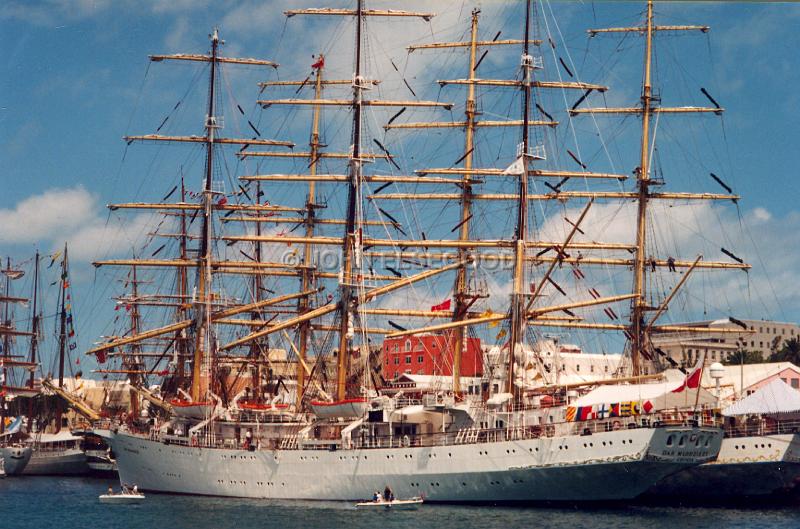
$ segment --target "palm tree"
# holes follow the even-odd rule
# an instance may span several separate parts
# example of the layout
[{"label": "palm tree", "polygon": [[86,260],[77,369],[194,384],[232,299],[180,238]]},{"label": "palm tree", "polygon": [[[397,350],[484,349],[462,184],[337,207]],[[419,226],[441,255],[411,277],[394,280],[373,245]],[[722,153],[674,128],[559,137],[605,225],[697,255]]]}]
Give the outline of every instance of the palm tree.
[{"label": "palm tree", "polygon": [[797,365],[800,365],[800,338],[794,337],[784,342],[781,348],[770,356],[770,361],[776,362],[781,361],[786,361],[791,362]]}]

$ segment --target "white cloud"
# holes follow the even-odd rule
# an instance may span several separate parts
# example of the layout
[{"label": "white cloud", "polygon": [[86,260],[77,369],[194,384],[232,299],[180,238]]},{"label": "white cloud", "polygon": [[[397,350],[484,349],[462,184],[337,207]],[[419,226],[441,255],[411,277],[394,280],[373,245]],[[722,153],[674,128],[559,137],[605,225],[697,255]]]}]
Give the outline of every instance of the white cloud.
[{"label": "white cloud", "polygon": [[0,238],[0,243],[8,244],[35,241],[41,239],[52,240],[75,230],[84,225],[95,216],[96,197],[82,187],[69,189],[51,189],[40,194],[31,196],[22,200],[12,209],[0,209],[0,224],[3,228]]},{"label": "white cloud", "polygon": [[58,249],[67,241],[73,262],[87,261],[100,257],[129,253],[137,241],[141,242],[143,236],[154,223],[152,214],[141,214],[133,217],[122,215],[106,216],[104,205],[100,204],[97,196],[80,186],[73,188],[63,189],[55,188],[23,199],[13,208],[0,209],[0,223],[3,227],[0,237],[0,245],[16,245],[35,244],[47,248]]},{"label": "white cloud", "polygon": [[751,213],[753,220],[758,223],[771,221],[772,217],[771,213],[765,209],[761,207],[756,207]]}]

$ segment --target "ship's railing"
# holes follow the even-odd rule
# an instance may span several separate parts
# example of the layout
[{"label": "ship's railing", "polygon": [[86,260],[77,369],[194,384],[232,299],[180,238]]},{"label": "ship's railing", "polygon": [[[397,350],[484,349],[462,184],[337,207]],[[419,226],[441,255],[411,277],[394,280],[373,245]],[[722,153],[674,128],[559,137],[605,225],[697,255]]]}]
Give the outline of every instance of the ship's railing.
[{"label": "ship's railing", "polygon": [[[688,414],[666,410],[655,414],[639,415],[570,422],[558,422],[530,425],[516,425],[497,428],[464,428],[456,431],[415,434],[410,433],[398,435],[374,435],[365,429],[354,431],[349,446],[356,449],[367,449],[441,446],[501,442],[561,436],[586,436],[613,431],[642,428],[707,426],[716,427],[721,426],[721,418],[708,414]],[[245,449],[244,445],[234,439],[223,439],[211,429],[204,427],[194,436],[182,432],[169,434],[153,427],[149,432],[149,439],[166,443],[205,448]],[[256,439],[250,449],[293,450],[301,449],[334,450],[343,449],[341,437],[301,439],[298,435],[292,434],[282,439]],[[783,421],[778,424],[759,424],[749,428],[746,423],[732,429],[726,426],[726,432],[729,436],[762,435],[800,431],[800,421]]]},{"label": "ship's railing", "polygon": [[725,436],[733,438],[752,436],[767,436],[771,435],[800,433],[800,420],[780,420],[764,417],[755,417],[755,418],[739,420],[733,423],[727,423],[724,428]]}]

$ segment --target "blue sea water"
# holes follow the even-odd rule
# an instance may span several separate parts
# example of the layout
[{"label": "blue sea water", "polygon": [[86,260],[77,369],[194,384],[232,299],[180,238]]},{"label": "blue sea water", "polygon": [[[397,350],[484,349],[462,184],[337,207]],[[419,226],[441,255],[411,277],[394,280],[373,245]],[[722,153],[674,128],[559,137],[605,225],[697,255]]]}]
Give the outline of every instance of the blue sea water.
[{"label": "blue sea water", "polygon": [[332,502],[244,500],[157,494],[148,494],[144,503],[137,505],[109,505],[99,503],[98,497],[112,484],[111,480],[80,478],[15,477],[0,480],[0,529],[23,529],[72,528],[223,529],[227,528],[324,529],[335,528],[362,529],[427,528],[462,529],[474,528],[487,529],[539,528],[572,529],[587,527],[678,529],[730,527],[735,528],[800,528],[800,505],[775,507],[697,508],[630,506],[599,507],[518,507],[426,505],[412,512],[390,511],[367,512],[355,509],[349,502]]}]

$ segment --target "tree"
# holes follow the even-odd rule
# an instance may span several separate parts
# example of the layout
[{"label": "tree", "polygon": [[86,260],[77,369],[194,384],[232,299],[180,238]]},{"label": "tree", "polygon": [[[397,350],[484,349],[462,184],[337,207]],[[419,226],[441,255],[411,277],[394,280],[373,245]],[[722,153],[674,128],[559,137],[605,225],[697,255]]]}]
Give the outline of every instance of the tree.
[{"label": "tree", "polygon": [[800,338],[794,337],[784,342],[781,348],[770,356],[769,360],[775,362],[783,362],[781,361],[791,362],[797,365],[800,365]]},{"label": "tree", "polygon": [[761,353],[757,351],[750,351],[742,349],[738,349],[738,350],[730,354],[727,358],[722,361],[722,364],[727,365],[756,364],[764,361]]}]

